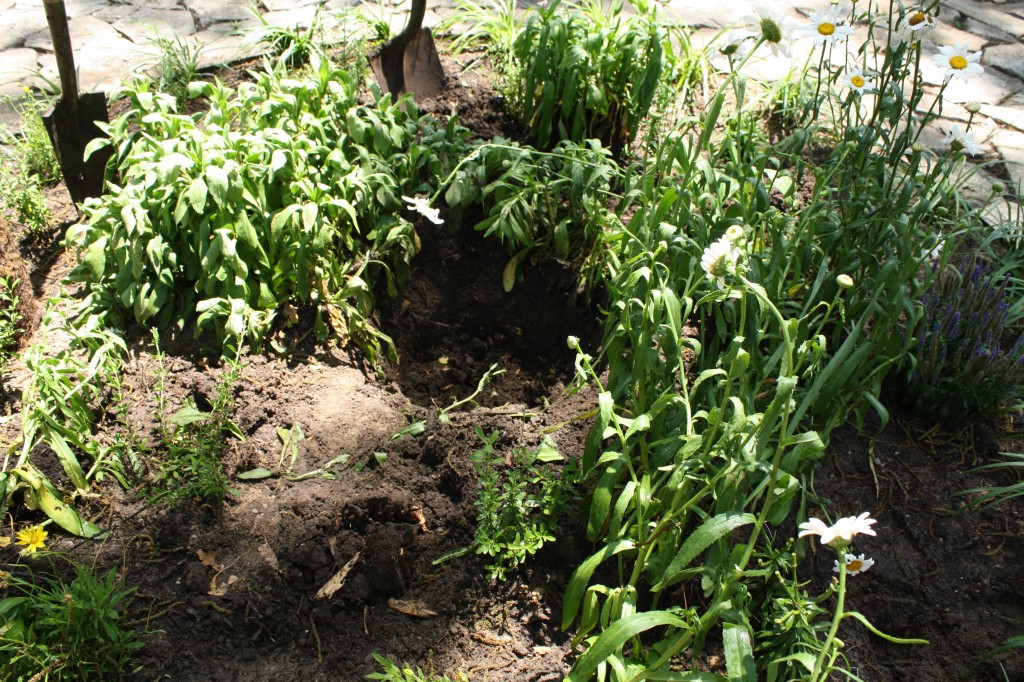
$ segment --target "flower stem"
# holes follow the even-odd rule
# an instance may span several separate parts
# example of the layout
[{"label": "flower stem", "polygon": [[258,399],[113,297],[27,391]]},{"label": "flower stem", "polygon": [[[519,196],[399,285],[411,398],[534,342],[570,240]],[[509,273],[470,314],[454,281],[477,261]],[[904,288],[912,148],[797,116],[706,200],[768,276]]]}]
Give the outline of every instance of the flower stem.
[{"label": "flower stem", "polygon": [[845,548],[841,548],[838,552],[839,556],[839,582],[837,603],[835,612],[831,626],[821,651],[815,663],[810,682],[816,682],[819,678],[827,679],[827,671],[825,667],[825,660],[828,656],[833,646],[839,626],[844,614],[844,608],[846,585],[846,576],[847,572],[845,554]]}]

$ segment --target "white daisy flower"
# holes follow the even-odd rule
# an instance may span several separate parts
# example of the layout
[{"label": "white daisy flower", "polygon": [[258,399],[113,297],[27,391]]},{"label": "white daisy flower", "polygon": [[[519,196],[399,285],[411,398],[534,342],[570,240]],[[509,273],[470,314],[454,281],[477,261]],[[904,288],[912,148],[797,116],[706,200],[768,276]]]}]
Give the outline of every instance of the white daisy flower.
[{"label": "white daisy flower", "polygon": [[838,81],[838,85],[842,88],[849,88],[862,95],[866,91],[871,91],[874,87],[874,81],[869,77],[864,75],[862,69],[858,68],[845,69]]},{"label": "white daisy flower", "polygon": [[427,198],[415,197],[409,197],[403,195],[402,200],[408,203],[407,209],[417,212],[424,216],[434,224],[440,225],[444,222],[440,217],[439,209],[431,207]]},{"label": "white daisy flower", "polygon": [[968,48],[966,44],[956,44],[951,46],[944,46],[939,48],[939,52],[932,57],[935,63],[939,66],[947,69],[944,78],[944,83],[948,83],[953,78],[957,78],[967,83],[969,75],[982,73],[984,69],[978,63],[983,52],[968,53]]},{"label": "white daisy flower", "polygon": [[[856,555],[844,553],[844,561],[848,576],[855,576],[868,570],[876,563],[870,558],[866,558],[864,554]],[[836,573],[840,572],[840,565],[838,560],[835,560],[833,569]]]},{"label": "white daisy flower", "polygon": [[819,535],[821,544],[832,544],[836,539],[840,539],[847,543],[851,540],[853,536],[859,534],[876,535],[875,531],[870,527],[878,521],[870,517],[870,512],[864,512],[860,516],[840,518],[834,525],[829,526],[819,519],[815,518],[810,519],[799,526],[800,531],[797,537],[803,537],[807,535]]},{"label": "white daisy flower", "polygon": [[734,63],[740,62],[749,54],[751,46],[749,41],[753,37],[749,32],[735,31],[730,33],[725,44],[718,48],[718,52]]},{"label": "white daisy flower", "polygon": [[725,276],[735,271],[736,264],[740,255],[740,250],[734,246],[727,236],[723,236],[706,248],[701,259],[701,267],[707,274],[707,278],[715,282],[718,288],[724,288]]},{"label": "white daisy flower", "polygon": [[952,152],[956,153],[963,151],[972,156],[980,154],[982,149],[972,132],[962,130],[958,125],[950,125],[945,131],[945,135],[942,142],[949,145]]},{"label": "white daisy flower", "polygon": [[792,29],[789,20],[780,16],[764,5],[757,5],[753,8],[757,15],[748,15],[742,19],[752,24],[756,27],[755,35],[762,39],[770,45],[773,55],[778,56],[780,53],[786,57],[790,56],[789,42],[791,38]]},{"label": "white daisy flower", "polygon": [[827,13],[815,13],[811,19],[811,23],[802,27],[803,31],[808,35],[812,36],[816,45],[827,43],[831,45],[840,40],[846,40],[853,32],[852,27],[839,25],[844,20],[837,5],[831,5]]},{"label": "white daisy flower", "polygon": [[897,32],[901,35],[904,40],[914,40],[920,38],[931,30],[937,26],[937,20],[932,15],[920,9],[906,13],[897,26]]}]

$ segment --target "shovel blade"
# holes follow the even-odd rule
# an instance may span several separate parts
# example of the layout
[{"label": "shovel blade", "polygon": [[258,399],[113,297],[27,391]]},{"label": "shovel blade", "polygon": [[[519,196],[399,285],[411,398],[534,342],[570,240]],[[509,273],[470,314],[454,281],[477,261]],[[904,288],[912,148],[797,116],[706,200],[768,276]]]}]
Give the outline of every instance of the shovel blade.
[{"label": "shovel blade", "polygon": [[77,101],[58,100],[52,109],[42,117],[64,177],[65,183],[74,202],[79,205],[87,198],[101,196],[103,189],[106,163],[114,150],[108,147],[93,153],[87,161],[84,157],[85,148],[91,140],[105,136],[95,122],[108,122],[106,99],[103,93],[89,93],[78,96]]},{"label": "shovel blade", "polygon": [[375,53],[369,56],[371,68],[379,85],[395,99],[404,92],[410,92],[419,98],[431,98],[440,95],[446,87],[446,78],[430,30],[423,27],[406,46],[402,55],[401,46],[390,43],[386,44]]}]

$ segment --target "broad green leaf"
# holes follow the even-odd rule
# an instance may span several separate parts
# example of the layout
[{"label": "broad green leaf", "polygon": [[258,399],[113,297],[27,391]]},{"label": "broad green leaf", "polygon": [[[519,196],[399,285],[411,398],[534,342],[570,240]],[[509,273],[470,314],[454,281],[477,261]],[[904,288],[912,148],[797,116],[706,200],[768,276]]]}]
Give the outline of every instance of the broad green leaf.
[{"label": "broad green leaf", "polygon": [[617,456],[607,466],[592,491],[590,509],[588,520],[587,537],[592,541],[597,539],[606,524],[614,492],[626,468],[626,456],[621,453],[613,453]]},{"label": "broad green leaf", "polygon": [[723,626],[723,639],[729,682],[757,682],[756,670],[752,646],[752,636],[747,626],[725,622]]},{"label": "broad green leaf", "polygon": [[298,211],[302,208],[301,204],[296,203],[286,207],[274,215],[271,221],[271,238],[275,243],[281,239],[281,231],[289,219]]},{"label": "broad green leaf", "polygon": [[80,258],[80,263],[87,268],[92,281],[99,282],[102,278],[106,269],[108,237],[104,235],[89,245]]},{"label": "broad green leaf", "polygon": [[84,473],[78,460],[65,439],[55,428],[51,427],[45,429],[42,435],[44,440],[52,447],[68,477],[79,491],[86,491],[89,486]]},{"label": "broad green leaf", "polygon": [[242,480],[262,480],[273,476],[274,472],[262,467],[245,471],[237,474],[236,477]]},{"label": "broad green leaf", "polygon": [[206,168],[205,173],[206,183],[210,193],[219,205],[223,206],[227,203],[229,186],[229,175],[224,169],[218,166],[211,165]]},{"label": "broad green leaf", "polygon": [[209,421],[213,416],[209,413],[200,411],[194,407],[190,406],[185,406],[178,410],[175,414],[167,419],[173,425],[181,427],[198,422]]},{"label": "broad green leaf", "polygon": [[612,623],[577,661],[569,675],[565,678],[566,682],[584,682],[590,680],[600,664],[616,654],[627,641],[639,634],[656,627],[665,626],[685,628],[686,622],[671,613],[663,611],[637,613]]},{"label": "broad green leaf", "polygon": [[[16,607],[29,601],[29,597],[9,597],[0,601],[0,616],[3,616]],[[8,641],[10,642],[9,635],[5,629],[4,633]],[[6,629],[9,623],[5,621],[4,626]]]},{"label": "broad green leaf", "polygon": [[84,519],[72,508],[64,504],[62,496],[50,481],[28,462],[11,472],[16,475],[27,485],[36,504],[51,519],[70,533],[83,537],[93,537],[100,534],[102,530],[94,524]]},{"label": "broad green leaf", "polygon": [[686,567],[700,554],[712,544],[739,527],[756,522],[756,518],[753,514],[730,511],[718,515],[705,520],[703,524],[687,538],[659,581],[653,586],[652,591],[658,592],[669,586]]},{"label": "broad green leaf", "polygon": [[197,177],[192,183],[188,190],[188,196],[190,204],[194,211],[201,214],[205,211],[207,199],[208,189],[206,182],[201,177]]}]

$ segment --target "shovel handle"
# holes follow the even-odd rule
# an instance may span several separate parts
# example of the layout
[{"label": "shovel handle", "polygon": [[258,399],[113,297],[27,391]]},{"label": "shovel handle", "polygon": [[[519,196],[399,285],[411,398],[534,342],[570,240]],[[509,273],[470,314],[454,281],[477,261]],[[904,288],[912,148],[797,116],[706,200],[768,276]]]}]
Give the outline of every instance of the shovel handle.
[{"label": "shovel handle", "polygon": [[394,40],[395,43],[400,44],[404,47],[409,44],[420,31],[425,14],[426,6],[426,0],[412,0],[411,10],[407,25],[404,29]]},{"label": "shovel handle", "polygon": [[64,0],[44,0],[44,6],[54,52],[57,64],[61,86],[61,100],[67,102],[74,106],[78,100],[78,86],[67,16]]}]

